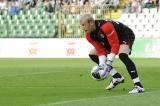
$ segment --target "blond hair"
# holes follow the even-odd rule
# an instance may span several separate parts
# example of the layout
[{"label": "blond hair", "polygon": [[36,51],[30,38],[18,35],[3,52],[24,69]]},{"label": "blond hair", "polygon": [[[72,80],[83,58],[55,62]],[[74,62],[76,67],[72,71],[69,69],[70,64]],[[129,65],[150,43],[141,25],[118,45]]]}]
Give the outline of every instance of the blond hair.
[{"label": "blond hair", "polygon": [[94,19],[91,14],[84,13],[86,14],[81,14],[80,18],[80,22],[85,21],[94,21]]}]

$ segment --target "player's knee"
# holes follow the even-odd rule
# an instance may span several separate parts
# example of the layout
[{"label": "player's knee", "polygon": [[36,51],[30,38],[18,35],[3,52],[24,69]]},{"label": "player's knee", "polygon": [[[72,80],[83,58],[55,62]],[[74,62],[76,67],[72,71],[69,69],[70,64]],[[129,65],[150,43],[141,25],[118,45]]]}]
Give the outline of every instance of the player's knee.
[{"label": "player's knee", "polygon": [[96,49],[91,49],[89,53],[89,55],[98,55]]},{"label": "player's knee", "polygon": [[89,56],[90,58],[96,60],[94,59],[98,59],[98,56],[97,55],[89,54]]},{"label": "player's knee", "polygon": [[99,60],[97,55],[89,54],[90,59],[96,63],[99,64]]}]

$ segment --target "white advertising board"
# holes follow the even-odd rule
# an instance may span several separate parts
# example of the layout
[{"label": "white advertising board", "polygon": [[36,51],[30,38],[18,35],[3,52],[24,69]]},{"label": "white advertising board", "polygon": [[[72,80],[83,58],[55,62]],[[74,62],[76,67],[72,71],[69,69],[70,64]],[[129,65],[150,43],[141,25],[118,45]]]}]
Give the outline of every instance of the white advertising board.
[{"label": "white advertising board", "polygon": [[[6,39],[0,39],[0,58],[88,58],[88,54],[91,48],[92,49],[93,48],[91,44],[89,44],[87,40],[84,38],[76,38],[70,39],[72,38],[66,39],[60,38],[36,39],[19,39],[21,38],[15,39],[8,38]],[[131,57],[136,57],[155,58],[160,58],[160,39],[146,39],[142,38],[144,39],[136,39],[134,43]]]},{"label": "white advertising board", "polygon": [[78,39],[50,39],[21,39],[17,38],[19,39],[0,39],[0,58],[6,57],[7,58],[44,58],[77,58],[88,57],[88,53],[92,47],[84,38]]}]

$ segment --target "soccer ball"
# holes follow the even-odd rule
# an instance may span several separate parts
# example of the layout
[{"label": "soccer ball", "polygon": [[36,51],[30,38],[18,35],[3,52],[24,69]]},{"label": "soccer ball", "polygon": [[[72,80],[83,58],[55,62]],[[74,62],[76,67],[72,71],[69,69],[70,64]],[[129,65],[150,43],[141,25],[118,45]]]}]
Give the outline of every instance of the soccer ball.
[{"label": "soccer ball", "polygon": [[91,77],[95,80],[100,80],[100,77],[98,73],[99,69],[99,66],[94,66],[91,71]]},{"label": "soccer ball", "polygon": [[94,66],[91,71],[91,75],[93,79],[99,81],[105,79],[109,73],[110,72],[108,72],[102,67],[98,66]]}]

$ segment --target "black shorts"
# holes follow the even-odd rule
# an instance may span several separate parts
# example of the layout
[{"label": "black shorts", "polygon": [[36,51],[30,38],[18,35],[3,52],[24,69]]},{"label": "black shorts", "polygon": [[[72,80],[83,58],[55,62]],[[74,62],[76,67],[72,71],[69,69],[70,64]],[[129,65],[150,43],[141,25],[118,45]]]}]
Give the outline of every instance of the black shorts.
[{"label": "black shorts", "polygon": [[119,39],[120,43],[121,44],[125,44],[129,46],[130,50],[132,50],[132,46],[134,42],[135,38],[135,36],[132,30],[130,29],[126,29],[124,33],[122,35],[121,34]]},{"label": "black shorts", "polygon": [[132,47],[132,46],[134,42],[135,38],[134,32],[130,29],[128,28],[127,27],[123,33],[121,33],[121,35],[119,37],[120,44],[125,44],[130,46],[128,47]]}]

